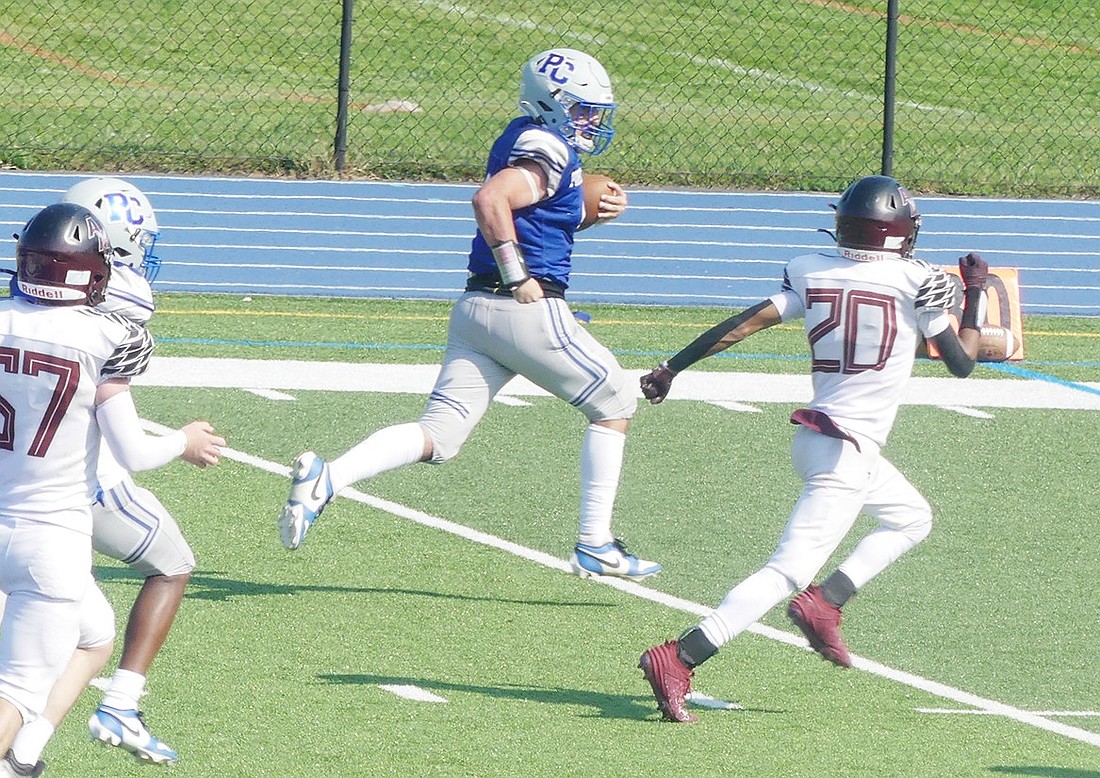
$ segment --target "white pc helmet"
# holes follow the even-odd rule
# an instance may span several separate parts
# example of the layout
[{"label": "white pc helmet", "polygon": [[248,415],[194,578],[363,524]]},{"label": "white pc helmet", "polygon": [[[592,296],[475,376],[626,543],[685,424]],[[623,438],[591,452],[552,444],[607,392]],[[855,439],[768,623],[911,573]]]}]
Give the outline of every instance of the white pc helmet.
[{"label": "white pc helmet", "polygon": [[612,122],[615,105],[610,80],[603,66],[595,58],[574,49],[560,48],[542,52],[528,61],[522,70],[519,105],[520,109],[556,131],[578,151],[598,155],[609,146],[614,135]]},{"label": "white pc helmet", "polygon": [[79,204],[91,210],[106,227],[108,237],[115,252],[114,259],[140,270],[148,281],[153,281],[159,271],[161,261],[153,252],[159,233],[156,217],[147,197],[135,186],[121,179],[106,177],[97,177],[84,180],[72,186],[62,197],[62,202]]}]

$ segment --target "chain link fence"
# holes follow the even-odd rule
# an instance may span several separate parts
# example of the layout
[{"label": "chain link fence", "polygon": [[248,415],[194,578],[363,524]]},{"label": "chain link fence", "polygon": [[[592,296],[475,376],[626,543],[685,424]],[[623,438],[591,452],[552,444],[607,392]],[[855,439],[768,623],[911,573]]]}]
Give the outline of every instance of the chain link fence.
[{"label": "chain link fence", "polygon": [[[882,169],[888,0],[734,0],[603,2],[598,8],[501,0],[455,4],[441,0],[302,0],[294,4],[264,0],[180,0],[140,4],[131,0],[0,0],[0,164],[8,168],[130,172],[145,171],[409,179],[479,180],[488,144],[516,109],[520,66],[534,53],[555,46],[577,47],[599,58],[611,74],[618,102],[616,143],[586,165],[631,184],[838,191],[854,177]],[[1100,4],[1009,0],[899,0],[891,172],[917,191],[1034,196],[1097,196],[1100,192]],[[341,79],[341,40],[350,43]]]}]

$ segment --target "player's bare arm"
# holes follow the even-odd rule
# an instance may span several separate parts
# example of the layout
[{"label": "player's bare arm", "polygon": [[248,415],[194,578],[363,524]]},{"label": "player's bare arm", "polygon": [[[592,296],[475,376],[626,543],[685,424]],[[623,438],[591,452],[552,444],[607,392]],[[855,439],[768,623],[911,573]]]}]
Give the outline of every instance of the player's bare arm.
[{"label": "player's bare arm", "polygon": [[958,333],[949,327],[932,339],[940,352],[942,360],[952,374],[958,377],[966,377],[972,372],[978,352],[982,314],[982,301],[988,275],[988,265],[979,254],[971,253],[959,259],[959,266],[964,288],[964,306]]},{"label": "player's bare arm", "polygon": [[519,160],[512,166],[502,169],[487,180],[474,195],[472,202],[476,220],[484,238],[492,249],[501,271],[502,282],[513,286],[513,297],[519,302],[527,304],[543,298],[543,291],[537,281],[530,277],[518,247],[513,212],[534,204],[547,196],[548,177],[540,165],[528,160]]},{"label": "player's bare arm", "polygon": [[701,359],[725,350],[754,334],[782,322],[779,311],[770,300],[764,300],[716,325],[699,336],[670,359],[641,378],[641,388],[644,396],[653,404],[658,404],[664,400],[670,389],[673,378],[680,372]]}]

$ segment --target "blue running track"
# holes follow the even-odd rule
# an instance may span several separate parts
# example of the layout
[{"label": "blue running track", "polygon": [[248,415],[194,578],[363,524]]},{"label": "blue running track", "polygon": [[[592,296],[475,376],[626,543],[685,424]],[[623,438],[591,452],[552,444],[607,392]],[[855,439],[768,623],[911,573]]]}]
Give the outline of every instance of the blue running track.
[{"label": "blue running track", "polygon": [[[475,228],[470,203],[473,185],[363,181],[350,182],[138,175],[126,176],[149,196],[163,230],[158,252],[165,264],[154,286],[161,291],[453,300],[465,282],[465,257]],[[629,191],[630,207],[621,219],[578,234],[569,298],[575,302],[742,307],[777,291],[785,262],[796,254],[830,245],[831,239],[817,230],[831,228],[833,194],[646,190]],[[1024,313],[1100,316],[1100,201],[1048,201],[947,197],[919,197],[924,220],[917,255],[936,264],[951,265],[967,251],[979,251],[991,265],[1019,269]],[[38,208],[55,201],[80,175],[1,171],[0,176],[0,222],[9,235],[17,231]],[[0,267],[13,267],[14,245],[0,255]]]}]

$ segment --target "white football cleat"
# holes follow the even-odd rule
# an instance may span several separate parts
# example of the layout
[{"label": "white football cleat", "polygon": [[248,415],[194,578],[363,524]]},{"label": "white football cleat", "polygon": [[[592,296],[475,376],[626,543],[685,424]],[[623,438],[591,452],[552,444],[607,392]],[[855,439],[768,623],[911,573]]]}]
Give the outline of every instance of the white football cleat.
[{"label": "white football cleat", "polygon": [[178,753],[150,733],[139,710],[123,710],[100,704],[87,722],[92,740],[106,745],[119,747],[133,754],[138,761],[166,765],[174,764],[178,759]]},{"label": "white football cleat", "polygon": [[287,549],[293,550],[300,547],[306,534],[333,495],[328,466],[325,460],[312,452],[303,452],[296,460],[291,470],[292,483],[289,495],[278,521],[282,542]]},{"label": "white football cleat", "polygon": [[617,539],[601,546],[591,546],[577,543],[571,561],[573,572],[580,577],[587,578],[598,576],[608,576],[624,578],[631,580],[641,580],[659,573],[662,568],[659,563],[643,560],[627,552],[625,544],[621,539]]}]

